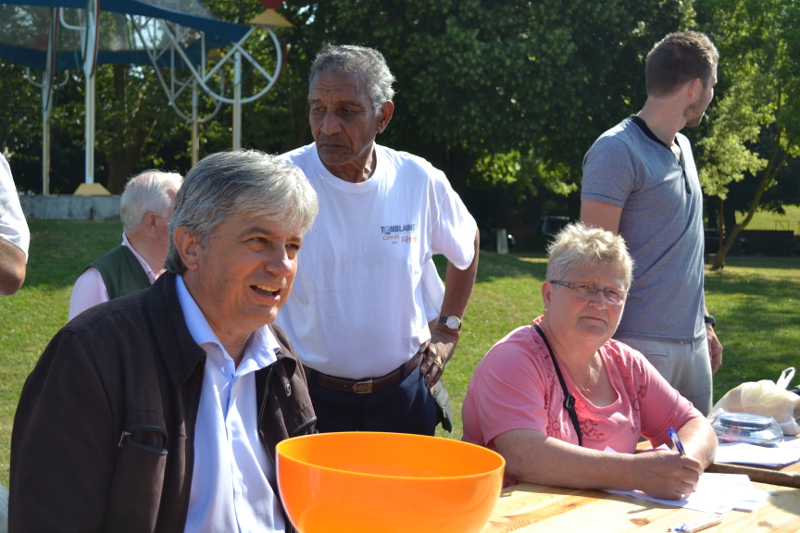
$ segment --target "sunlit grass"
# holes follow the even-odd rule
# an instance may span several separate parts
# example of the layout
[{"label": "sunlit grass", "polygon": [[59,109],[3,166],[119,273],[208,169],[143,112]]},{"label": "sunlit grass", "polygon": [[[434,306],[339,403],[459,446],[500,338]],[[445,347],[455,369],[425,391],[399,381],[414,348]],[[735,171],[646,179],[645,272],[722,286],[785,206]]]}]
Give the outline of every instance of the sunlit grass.
[{"label": "sunlit grass", "polygon": [[[752,220],[745,229],[748,230],[789,230],[793,231],[795,235],[800,235],[800,206],[784,206],[785,215],[780,215],[772,212],[760,211],[756,212]],[[744,216],[737,214],[736,221],[741,222]]]}]

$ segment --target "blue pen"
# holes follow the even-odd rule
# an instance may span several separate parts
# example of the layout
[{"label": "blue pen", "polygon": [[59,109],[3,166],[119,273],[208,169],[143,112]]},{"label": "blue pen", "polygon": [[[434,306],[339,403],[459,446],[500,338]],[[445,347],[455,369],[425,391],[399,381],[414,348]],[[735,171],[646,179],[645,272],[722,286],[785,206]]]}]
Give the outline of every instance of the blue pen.
[{"label": "blue pen", "polygon": [[683,445],[676,431],[672,427],[669,430],[669,436],[675,445],[681,456],[682,455],[686,455]]}]

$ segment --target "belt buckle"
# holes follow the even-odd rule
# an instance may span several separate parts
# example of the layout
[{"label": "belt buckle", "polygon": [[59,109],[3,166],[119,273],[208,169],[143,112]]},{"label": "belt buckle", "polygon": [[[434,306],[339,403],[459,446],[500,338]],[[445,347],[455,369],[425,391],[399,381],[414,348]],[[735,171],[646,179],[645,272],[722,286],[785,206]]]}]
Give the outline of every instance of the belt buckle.
[{"label": "belt buckle", "polygon": [[357,394],[369,394],[373,392],[373,382],[372,378],[367,380],[358,382],[353,385],[353,392]]}]

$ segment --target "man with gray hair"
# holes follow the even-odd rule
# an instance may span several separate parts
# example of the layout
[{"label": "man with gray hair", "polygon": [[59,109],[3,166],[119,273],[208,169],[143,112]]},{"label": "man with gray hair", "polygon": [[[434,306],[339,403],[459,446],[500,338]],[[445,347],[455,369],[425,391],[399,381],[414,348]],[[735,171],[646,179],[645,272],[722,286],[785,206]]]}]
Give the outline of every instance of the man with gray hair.
[{"label": "man with gray hair", "polygon": [[16,532],[51,531],[177,532],[186,531],[295,531],[282,509],[274,467],[276,443],[286,438],[315,433],[315,418],[303,370],[286,335],[272,323],[291,293],[301,246],[317,212],[317,197],[301,170],[256,151],[233,151],[206,156],[189,172],[177,196],[171,224],[167,271],[150,288],[95,306],[68,323],[49,344],[23,388],[13,428],[11,454],[10,528]]},{"label": "man with gray hair", "polygon": [[175,197],[183,179],[179,174],[148,170],[130,179],[127,183],[120,199],[120,216],[123,223],[122,243],[92,263],[84,271],[74,284],[71,295],[68,320],[70,320],[89,307],[149,287],[163,271],[168,245],[168,225],[172,213]]},{"label": "man with gray hair", "polygon": [[[430,389],[437,385],[459,339],[462,318],[474,284],[478,261],[478,233],[475,221],[442,172],[423,159],[379,145],[374,138],[387,127],[393,115],[394,77],[381,53],[368,47],[325,45],[316,57],[309,74],[309,121],[315,142],[283,155],[303,170],[320,197],[320,216],[306,239],[303,263],[299,266],[295,296],[278,318],[309,371],[309,387],[321,431],[366,430],[434,434],[438,409]],[[433,254],[444,254],[448,260],[445,291],[437,323],[430,329],[426,315],[425,273],[436,275],[431,260]]]},{"label": "man with gray hair", "polygon": [[715,320],[704,307],[703,197],[690,143],[680,130],[699,125],[713,97],[719,59],[717,48],[704,33],[689,31],[669,34],[652,48],[646,59],[646,102],[640,111],[601,135],[585,155],[581,196],[581,221],[623,235],[635,263],[634,278],[626,310],[614,337],[640,351],[678,391],[706,416],[712,404],[712,375],[721,366],[723,350],[715,332]]}]

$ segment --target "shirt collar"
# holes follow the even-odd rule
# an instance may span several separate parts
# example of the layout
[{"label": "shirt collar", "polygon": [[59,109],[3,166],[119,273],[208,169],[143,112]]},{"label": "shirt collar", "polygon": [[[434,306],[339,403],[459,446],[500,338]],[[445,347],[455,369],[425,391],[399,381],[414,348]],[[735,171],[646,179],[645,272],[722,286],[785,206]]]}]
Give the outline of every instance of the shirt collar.
[{"label": "shirt collar", "polygon": [[[194,341],[210,355],[209,345],[215,346],[224,359],[232,363],[232,359],[207,321],[203,313],[189,292],[182,277],[176,276],[176,287],[179,301],[185,317],[187,327]],[[236,374],[243,374],[265,368],[278,360],[276,355],[281,347],[268,327],[264,326],[253,332],[247,343],[242,361],[236,369]]]},{"label": "shirt collar", "polygon": [[156,276],[149,264],[145,261],[133,247],[128,240],[127,236],[123,231],[122,238],[122,245],[127,247],[138,261],[141,265],[151,282],[152,283],[156,278]]}]

